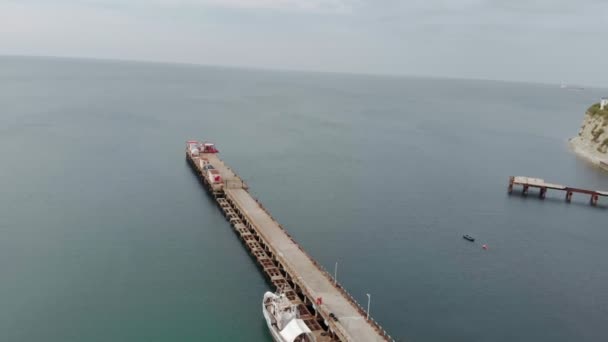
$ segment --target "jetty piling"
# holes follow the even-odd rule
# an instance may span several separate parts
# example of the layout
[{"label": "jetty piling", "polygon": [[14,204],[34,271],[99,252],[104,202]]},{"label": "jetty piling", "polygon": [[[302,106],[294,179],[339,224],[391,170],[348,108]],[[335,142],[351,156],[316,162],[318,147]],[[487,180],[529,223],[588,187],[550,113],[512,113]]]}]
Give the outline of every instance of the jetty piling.
[{"label": "jetty piling", "polygon": [[297,305],[301,318],[314,334],[318,342],[351,341],[395,341],[372,317],[367,317],[359,305],[345,289],[292,238],[289,234],[270,214],[256,198],[252,197],[242,179],[219,158],[214,145],[191,140],[187,142],[186,159],[199,179],[222,211],[234,230],[274,287],[286,295],[293,304]]},{"label": "jetty piling", "polygon": [[512,194],[515,185],[517,185],[522,187],[521,195],[526,196],[530,188],[539,188],[539,198],[543,199],[546,198],[546,194],[548,189],[566,192],[565,201],[569,203],[572,201],[573,194],[576,193],[584,194],[590,196],[589,203],[593,206],[597,206],[599,202],[599,197],[608,197],[608,191],[602,191],[585,189],[546,182],[543,179],[537,178],[518,176],[509,176],[508,193]]}]

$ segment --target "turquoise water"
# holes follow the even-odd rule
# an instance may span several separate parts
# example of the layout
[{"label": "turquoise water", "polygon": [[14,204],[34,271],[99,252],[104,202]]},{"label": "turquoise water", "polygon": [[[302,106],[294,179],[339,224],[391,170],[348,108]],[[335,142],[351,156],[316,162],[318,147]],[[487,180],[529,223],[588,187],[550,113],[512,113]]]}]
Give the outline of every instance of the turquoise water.
[{"label": "turquoise water", "polygon": [[[608,339],[608,258],[607,200],[600,199],[600,208],[589,207],[587,198],[575,196],[573,204],[564,204],[561,193],[549,192],[546,201],[505,195],[508,175],[529,175],[575,186],[608,189],[608,177],[569,152],[566,140],[576,134],[586,107],[608,93],[605,89],[563,90],[559,86],[477,81],[260,71],[177,65],[29,58],[0,58],[0,273],[0,341],[269,341],[260,309],[261,296],[269,287],[220,212],[199,185],[184,159],[184,140],[200,138],[217,142],[222,158],[248,182],[253,192],[314,258],[330,270],[339,262],[338,279],[365,307],[367,293],[372,294],[371,315],[400,341],[596,341]],[[476,244],[461,239],[463,233],[477,237]]]}]

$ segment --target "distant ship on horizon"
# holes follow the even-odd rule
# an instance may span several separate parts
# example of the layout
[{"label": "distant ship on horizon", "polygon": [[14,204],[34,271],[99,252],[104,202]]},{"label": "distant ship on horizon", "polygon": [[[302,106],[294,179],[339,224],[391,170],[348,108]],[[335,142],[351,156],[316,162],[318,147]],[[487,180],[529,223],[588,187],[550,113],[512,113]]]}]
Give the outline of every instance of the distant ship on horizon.
[{"label": "distant ship on horizon", "polygon": [[583,90],[585,89],[584,87],[568,85],[567,83],[563,82],[562,82],[560,86],[561,89],[579,90]]}]

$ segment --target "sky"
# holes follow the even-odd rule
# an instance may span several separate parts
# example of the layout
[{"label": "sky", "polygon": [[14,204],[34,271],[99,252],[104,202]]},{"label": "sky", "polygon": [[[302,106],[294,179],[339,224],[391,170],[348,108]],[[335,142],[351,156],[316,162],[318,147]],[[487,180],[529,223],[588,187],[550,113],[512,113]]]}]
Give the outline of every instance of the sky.
[{"label": "sky", "polygon": [[608,0],[269,0],[0,0],[0,55],[24,55],[97,58],[189,63],[212,65],[338,72],[504,80],[608,87]]}]

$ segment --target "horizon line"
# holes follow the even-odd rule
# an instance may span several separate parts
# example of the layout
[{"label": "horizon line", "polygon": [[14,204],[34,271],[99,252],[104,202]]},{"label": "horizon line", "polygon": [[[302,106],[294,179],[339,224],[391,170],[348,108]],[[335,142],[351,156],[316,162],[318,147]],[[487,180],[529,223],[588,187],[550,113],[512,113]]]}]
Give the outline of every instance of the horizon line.
[{"label": "horizon line", "polygon": [[189,66],[224,69],[229,69],[253,71],[260,71],[294,73],[333,74],[351,76],[359,76],[385,78],[413,78],[443,80],[451,80],[510,83],[519,84],[527,84],[559,87],[566,83],[571,90],[579,87],[579,90],[592,89],[603,90],[608,88],[608,86],[600,86],[572,84],[566,82],[556,83],[537,81],[511,80],[505,80],[486,78],[473,78],[450,76],[439,76],[412,74],[394,73],[395,74],[346,71],[341,71],[301,69],[274,67],[267,67],[243,65],[217,64],[210,64],[193,62],[177,61],[135,59],[127,58],[101,57],[79,56],[41,55],[0,54],[0,58],[24,58],[43,59],[76,60],[103,62],[126,63],[157,64],[175,66]]}]

